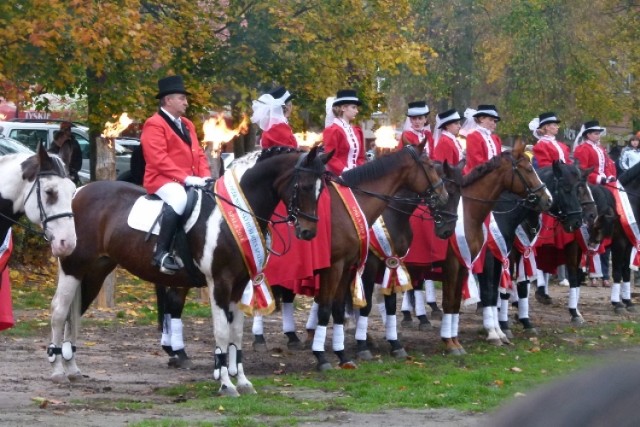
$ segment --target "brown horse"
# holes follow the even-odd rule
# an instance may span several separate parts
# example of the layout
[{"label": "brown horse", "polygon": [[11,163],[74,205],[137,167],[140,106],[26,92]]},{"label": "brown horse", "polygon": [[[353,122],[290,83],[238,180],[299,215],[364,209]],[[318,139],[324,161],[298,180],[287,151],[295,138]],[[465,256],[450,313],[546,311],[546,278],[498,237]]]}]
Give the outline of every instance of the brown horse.
[{"label": "brown horse", "polygon": [[[471,261],[475,259],[480,252],[485,242],[483,231],[483,224],[503,191],[507,190],[529,200],[530,204],[538,210],[546,211],[552,206],[552,197],[538,176],[524,152],[524,144],[517,142],[511,152],[504,152],[485,163],[476,167],[463,179],[462,198],[463,222],[459,225],[464,231]],[[447,256],[443,265],[443,319],[441,325],[441,337],[449,354],[463,354],[464,350],[458,339],[458,319],[464,280],[470,273],[457,257],[450,241],[447,251]]]},{"label": "brown horse", "polygon": [[[319,293],[316,297],[318,324],[313,335],[312,351],[316,357],[318,370],[331,369],[331,364],[327,361],[324,350],[327,326],[330,318],[333,314],[333,349],[343,368],[351,368],[356,366],[344,353],[344,320],[345,304],[351,297],[351,284],[355,277],[360,258],[360,246],[361,242],[349,213],[335,189],[330,188],[331,194],[332,225],[331,236],[331,268],[319,270],[320,285]],[[402,188],[422,195],[432,194],[438,198],[432,204],[433,206],[446,204],[448,197],[447,192],[431,161],[424,155],[420,156],[425,144],[421,144],[417,149],[409,145],[387,156],[382,157],[344,173],[342,179],[345,185],[352,188],[359,206],[368,224],[372,224],[382,213],[394,195]]]},{"label": "brown horse", "polygon": [[[356,329],[356,356],[362,360],[371,360],[373,356],[368,347],[366,338],[367,334],[368,317],[372,307],[374,285],[381,282],[380,278],[384,275],[394,258],[403,257],[407,252],[413,240],[413,234],[409,220],[411,215],[428,215],[422,220],[429,221],[434,221],[434,229],[436,236],[442,239],[448,239],[455,231],[458,205],[460,198],[460,190],[462,183],[462,164],[455,167],[435,162],[437,171],[444,181],[449,198],[444,207],[432,209],[430,215],[422,209],[415,210],[416,206],[410,199],[394,201],[387,207],[379,219],[383,219],[394,254],[390,257],[370,250],[362,276],[367,306],[360,309]],[[391,347],[391,355],[396,358],[406,358],[406,352],[398,339],[396,313],[396,290],[391,290],[391,294],[384,294],[385,318],[385,336]],[[431,244],[426,240],[424,244]]]},{"label": "brown horse", "polygon": [[[195,222],[186,235],[190,258],[183,258],[186,266],[191,258],[197,269],[195,275],[182,271],[172,276],[163,275],[151,263],[154,240],[146,241],[146,233],[132,229],[127,224],[127,217],[135,201],[145,193],[137,186],[122,182],[100,181],[85,186],[75,197],[73,206],[77,227],[85,232],[79,236],[75,251],[61,261],[57,291],[52,302],[52,343],[47,351],[53,367],[52,380],[58,382],[80,379],[81,375],[74,358],[79,315],[86,310],[101,288],[104,279],[118,264],[146,281],[168,286],[194,287],[204,284],[208,286],[214,324],[215,346],[214,378],[221,381],[220,394],[237,397],[241,393],[255,393],[255,390],[244,374],[242,362],[242,337],[244,313],[237,307],[250,277],[241,252],[210,188],[195,189],[200,199],[200,209],[193,212]],[[307,153],[291,152],[273,156],[275,150],[268,152],[252,168],[236,171],[240,188],[248,207],[243,209],[224,198],[220,202],[234,206],[241,215],[255,218],[257,228],[263,232],[279,200],[285,201],[291,220],[297,223],[296,236],[310,239],[316,234],[316,207],[326,163],[332,155],[319,155],[315,149]],[[230,381],[230,376],[238,376],[237,387]],[[225,180],[233,178],[225,175]]]}]

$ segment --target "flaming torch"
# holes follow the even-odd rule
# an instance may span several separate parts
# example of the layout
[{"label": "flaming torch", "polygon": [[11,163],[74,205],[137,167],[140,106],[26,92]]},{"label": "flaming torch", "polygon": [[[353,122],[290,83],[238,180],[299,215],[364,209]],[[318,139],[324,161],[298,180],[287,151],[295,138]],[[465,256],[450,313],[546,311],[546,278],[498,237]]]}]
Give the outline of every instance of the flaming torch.
[{"label": "flaming torch", "polygon": [[107,140],[108,147],[112,149],[112,141],[120,135],[133,121],[133,120],[129,118],[127,113],[122,113],[116,122],[112,123],[112,122],[107,121],[103,130],[101,136]]},{"label": "flaming torch", "polygon": [[4,121],[6,119],[6,115],[2,114],[0,114],[0,121]]},{"label": "flaming torch", "polygon": [[204,136],[203,145],[205,149],[210,144],[211,146],[210,153],[213,158],[219,158],[223,144],[227,143],[241,134],[247,134],[249,127],[249,120],[247,116],[243,114],[243,120],[237,128],[232,129],[227,126],[224,115],[220,113],[215,116],[210,118],[204,122],[203,126]]},{"label": "flaming torch", "polygon": [[303,132],[294,134],[296,139],[299,147],[303,149],[308,150],[322,140],[322,134],[308,131]]},{"label": "flaming torch", "polygon": [[374,132],[375,137],[376,157],[390,153],[396,149],[398,145],[398,142],[395,135],[395,130],[393,126],[382,126]]}]

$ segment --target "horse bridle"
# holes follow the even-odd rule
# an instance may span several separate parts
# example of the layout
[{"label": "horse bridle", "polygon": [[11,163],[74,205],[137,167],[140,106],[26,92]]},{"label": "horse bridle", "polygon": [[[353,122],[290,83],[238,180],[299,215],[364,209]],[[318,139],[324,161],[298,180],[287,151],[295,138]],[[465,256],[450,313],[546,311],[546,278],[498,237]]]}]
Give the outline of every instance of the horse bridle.
[{"label": "horse bridle", "polygon": [[44,209],[41,194],[41,184],[40,179],[45,176],[56,176],[66,178],[54,172],[38,172],[35,181],[25,199],[24,204],[26,205],[27,201],[33,193],[35,188],[35,191],[37,199],[37,205],[39,210],[40,220],[43,230],[42,236],[47,242],[51,241],[47,233],[47,224],[52,221],[62,218],[73,218],[74,214],[71,212],[61,213],[49,216],[48,216]]},{"label": "horse bridle", "polygon": [[512,169],[513,173],[512,178],[513,180],[513,176],[517,176],[520,180],[526,190],[527,194],[525,198],[525,204],[531,207],[535,207],[539,204],[541,197],[537,193],[545,190],[547,186],[543,181],[540,186],[532,189],[526,181],[524,177],[518,168],[519,163],[526,158],[522,157],[517,160],[512,159]]},{"label": "horse bridle", "polygon": [[430,186],[422,193],[418,193],[419,198],[423,199],[427,205],[434,210],[437,205],[436,194],[436,190],[444,185],[444,181],[440,178],[435,183],[430,179],[425,167],[421,161],[420,157],[417,152],[415,148],[411,145],[407,145],[404,149],[408,150],[412,157],[418,165],[423,172],[426,179]]},{"label": "horse bridle", "polygon": [[320,178],[322,177],[323,173],[319,173],[311,168],[303,167],[302,164],[308,156],[308,153],[304,153],[298,160],[294,168],[293,183],[293,192],[289,200],[287,211],[288,214],[287,221],[297,225],[299,216],[300,217],[312,222],[318,222],[318,217],[302,211],[298,205],[299,201],[299,181],[300,173],[303,172],[311,173]]},{"label": "horse bridle", "polygon": [[[582,216],[582,206],[591,203],[596,203],[594,202],[581,202],[581,206],[578,210],[570,211],[565,212],[560,204],[563,198],[559,197],[556,199],[554,196],[554,200],[557,200],[558,203],[558,213],[552,215],[558,218],[563,223],[569,216],[576,215]],[[559,178],[554,176],[554,182],[556,191],[552,191],[552,197],[559,193],[563,178],[561,177]],[[581,185],[580,181],[573,186],[572,191],[575,187],[577,193],[577,188]]]}]

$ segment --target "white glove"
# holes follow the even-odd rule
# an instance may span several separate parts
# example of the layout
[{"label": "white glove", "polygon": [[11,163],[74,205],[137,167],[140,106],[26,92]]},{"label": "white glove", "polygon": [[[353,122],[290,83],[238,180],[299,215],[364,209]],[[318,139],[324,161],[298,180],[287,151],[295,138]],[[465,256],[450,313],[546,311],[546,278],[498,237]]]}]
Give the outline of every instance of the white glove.
[{"label": "white glove", "polygon": [[188,176],[185,180],[185,185],[188,186],[199,186],[201,187],[206,185],[206,179],[201,177],[193,176]]}]

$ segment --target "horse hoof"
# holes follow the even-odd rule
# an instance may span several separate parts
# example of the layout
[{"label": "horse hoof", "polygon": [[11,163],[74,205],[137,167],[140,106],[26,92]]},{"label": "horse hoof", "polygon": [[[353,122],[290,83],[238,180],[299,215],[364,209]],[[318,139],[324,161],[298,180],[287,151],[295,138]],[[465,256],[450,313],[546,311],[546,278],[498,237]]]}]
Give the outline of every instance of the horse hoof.
[{"label": "horse hoof", "polygon": [[524,333],[527,335],[532,336],[537,336],[538,334],[538,332],[536,328],[535,327],[531,327],[531,328],[524,329]]},{"label": "horse hoof", "polygon": [[585,322],[584,318],[581,316],[572,316],[571,320],[571,324],[575,326],[582,326]]},{"label": "horse hoof", "polygon": [[404,319],[406,320],[402,320],[400,324],[402,328],[410,328],[413,326],[413,322],[412,320],[408,320]]},{"label": "horse hoof", "polygon": [[64,374],[55,374],[51,376],[51,378],[52,382],[58,384],[69,384],[70,382],[69,378]]},{"label": "horse hoof", "polygon": [[67,377],[70,382],[79,382],[83,380],[83,376],[81,372],[74,372],[76,373],[68,374]]},{"label": "horse hoof", "polygon": [[436,310],[431,311],[431,319],[436,320],[442,320],[443,315],[443,311],[440,309]]},{"label": "horse hoof", "polygon": [[293,341],[287,343],[287,348],[290,350],[295,350],[297,351],[304,350],[304,344],[300,341]]},{"label": "horse hoof", "polygon": [[507,339],[512,339],[515,337],[510,329],[504,329],[502,330],[504,334]]},{"label": "horse hoof", "polygon": [[428,322],[421,322],[418,327],[418,330],[421,331],[427,331],[432,329],[433,328],[432,324],[427,321]]},{"label": "horse hoof", "polygon": [[334,369],[333,368],[332,365],[328,362],[323,362],[325,363],[319,364],[317,365],[317,369],[319,372],[323,372]]},{"label": "horse hoof", "polygon": [[233,388],[229,387],[225,385],[222,385],[217,394],[221,397],[239,397],[240,395],[235,387]]},{"label": "horse hoof", "polygon": [[637,309],[635,305],[631,304],[632,305],[626,305],[626,311],[632,313],[637,313]]},{"label": "horse hoof", "polygon": [[488,338],[487,341],[490,344],[496,346],[501,346],[503,345],[503,341],[499,338]]},{"label": "horse hoof", "polygon": [[356,353],[356,357],[361,360],[365,361],[369,361],[373,360],[373,356],[370,350],[367,349],[367,350],[360,351]]},{"label": "horse hoof", "polygon": [[252,344],[252,347],[254,351],[259,352],[267,352],[268,350],[266,343],[260,342],[255,342],[255,340]]},{"label": "horse hoof", "polygon": [[257,394],[257,392],[253,386],[252,384],[246,384],[244,385],[238,385],[237,388],[237,392],[241,395]]},{"label": "horse hoof", "polygon": [[614,313],[619,315],[626,314],[627,310],[623,303],[618,302],[613,306],[614,310]]},{"label": "horse hoof", "polygon": [[465,355],[468,353],[463,349],[465,348],[460,347],[456,349],[458,350],[460,355]]},{"label": "horse hoof", "polygon": [[508,345],[512,345],[512,344],[508,337],[506,335],[501,337],[500,336],[500,340],[503,344]]},{"label": "horse hoof", "polygon": [[184,358],[174,357],[170,359],[168,363],[168,367],[178,369],[188,370],[193,368],[193,362],[188,358]]},{"label": "horse hoof", "polygon": [[543,294],[535,293],[535,297],[536,301],[544,305],[551,305],[552,303],[552,299],[549,295],[545,294]]},{"label": "horse hoof", "polygon": [[347,361],[347,362],[342,363],[339,365],[341,369],[349,370],[356,369],[357,369],[357,366],[355,362],[351,361]]},{"label": "horse hoof", "polygon": [[457,356],[461,355],[460,350],[457,348],[447,348],[446,350],[446,354],[449,355],[453,356]]},{"label": "horse hoof", "polygon": [[401,348],[391,351],[391,356],[396,359],[400,360],[404,360],[407,359],[408,355],[404,348]]}]

